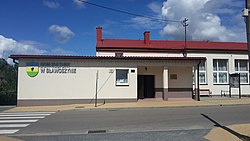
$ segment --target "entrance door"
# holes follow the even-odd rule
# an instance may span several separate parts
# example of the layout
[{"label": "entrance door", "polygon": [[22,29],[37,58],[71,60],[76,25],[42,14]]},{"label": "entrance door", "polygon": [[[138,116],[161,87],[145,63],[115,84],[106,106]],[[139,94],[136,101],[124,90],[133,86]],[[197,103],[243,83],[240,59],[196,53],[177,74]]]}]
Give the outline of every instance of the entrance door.
[{"label": "entrance door", "polygon": [[154,83],[154,75],[138,75],[138,99],[151,98],[155,98]]}]

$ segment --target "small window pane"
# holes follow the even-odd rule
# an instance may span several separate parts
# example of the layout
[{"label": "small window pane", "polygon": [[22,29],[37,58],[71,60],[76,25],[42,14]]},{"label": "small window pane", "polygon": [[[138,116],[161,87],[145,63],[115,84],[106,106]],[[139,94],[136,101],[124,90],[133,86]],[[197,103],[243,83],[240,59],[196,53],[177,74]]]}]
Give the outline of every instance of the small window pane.
[{"label": "small window pane", "polygon": [[240,61],[239,65],[240,63],[240,69],[238,70],[243,71],[247,71],[247,61],[245,60],[240,60],[239,63]]},{"label": "small window pane", "polygon": [[205,82],[205,72],[200,72],[199,77],[199,82],[204,84]]},{"label": "small window pane", "polygon": [[227,83],[227,73],[219,73],[219,83]]},{"label": "small window pane", "polygon": [[235,60],[235,71],[239,71],[238,66],[239,60]]},{"label": "small window pane", "polygon": [[240,82],[243,83],[248,83],[248,74],[246,73],[240,73]]},{"label": "small window pane", "polygon": [[227,60],[218,60],[218,63],[219,71],[227,71]]},{"label": "small window pane", "polygon": [[199,66],[199,70],[204,71],[205,71],[205,61],[202,61]]},{"label": "small window pane", "polygon": [[217,67],[217,60],[213,60],[213,71],[217,71],[218,70]]},{"label": "small window pane", "polygon": [[117,69],[116,72],[116,84],[128,84],[128,70],[121,70]]},{"label": "small window pane", "polygon": [[217,83],[217,73],[213,73],[213,82],[216,83]]}]

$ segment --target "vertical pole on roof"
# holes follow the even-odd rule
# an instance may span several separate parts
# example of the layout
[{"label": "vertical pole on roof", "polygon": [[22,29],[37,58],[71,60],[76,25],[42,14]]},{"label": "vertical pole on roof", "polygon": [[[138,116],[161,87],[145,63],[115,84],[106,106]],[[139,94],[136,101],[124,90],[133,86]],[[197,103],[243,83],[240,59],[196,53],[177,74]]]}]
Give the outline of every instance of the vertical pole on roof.
[{"label": "vertical pole on roof", "polygon": [[250,8],[250,0],[245,0],[245,9],[243,11],[243,17],[245,17],[246,27],[247,41],[248,51],[249,65],[249,73],[250,71],[250,22],[249,24],[250,20],[249,12]]},{"label": "vertical pole on roof", "polygon": [[185,19],[182,21],[182,24],[184,28],[184,47],[183,56],[186,57],[187,57],[186,46],[187,48],[187,28],[188,24],[187,23],[188,19],[187,18],[183,18]]},{"label": "vertical pole on roof", "polygon": [[97,107],[97,100],[98,86],[98,75],[99,71],[97,69],[96,76],[96,86],[95,99],[95,107]]}]

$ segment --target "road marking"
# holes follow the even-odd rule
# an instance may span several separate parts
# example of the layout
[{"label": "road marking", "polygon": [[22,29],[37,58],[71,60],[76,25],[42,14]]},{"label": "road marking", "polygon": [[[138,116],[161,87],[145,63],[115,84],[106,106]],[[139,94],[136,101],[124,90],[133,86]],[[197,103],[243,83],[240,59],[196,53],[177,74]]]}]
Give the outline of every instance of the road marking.
[{"label": "road marking", "polygon": [[46,117],[44,116],[35,116],[33,117],[0,117],[0,120],[7,119],[41,119]]},{"label": "road marking", "polygon": [[17,113],[0,113],[0,135],[4,135],[13,134],[17,132],[21,129],[27,127],[31,124],[38,121],[39,120],[45,118],[45,117],[55,113],[57,112],[19,112]]},{"label": "road marking", "polygon": [[4,115],[5,114],[52,114],[57,112],[2,112],[4,113],[0,113],[0,114]]},{"label": "road marking", "polygon": [[39,120],[0,120],[0,123],[27,123],[32,122],[36,122]]},{"label": "road marking", "polygon": [[11,134],[15,133],[19,131],[19,129],[14,129],[16,130],[0,130],[0,134]]},{"label": "road marking", "polygon": [[11,117],[17,116],[15,117],[20,116],[48,116],[52,114],[3,114],[5,115],[0,114],[0,117],[8,117],[13,116]]},{"label": "road marking", "polygon": [[26,127],[30,124],[3,124],[1,125],[0,123],[0,128],[7,128],[20,127],[18,128],[22,127]]}]

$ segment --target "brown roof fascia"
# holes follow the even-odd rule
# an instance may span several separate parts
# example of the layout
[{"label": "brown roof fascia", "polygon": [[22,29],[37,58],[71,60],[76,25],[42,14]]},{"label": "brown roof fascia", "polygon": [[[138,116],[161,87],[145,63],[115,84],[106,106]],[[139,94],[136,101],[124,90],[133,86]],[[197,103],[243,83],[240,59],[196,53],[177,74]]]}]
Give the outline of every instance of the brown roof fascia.
[{"label": "brown roof fascia", "polygon": [[35,59],[106,59],[123,60],[206,60],[206,57],[141,57],[137,56],[133,57],[127,56],[122,57],[108,56],[63,56],[45,55],[10,55],[9,58],[16,59],[25,59],[23,58],[32,59],[30,58]]}]

